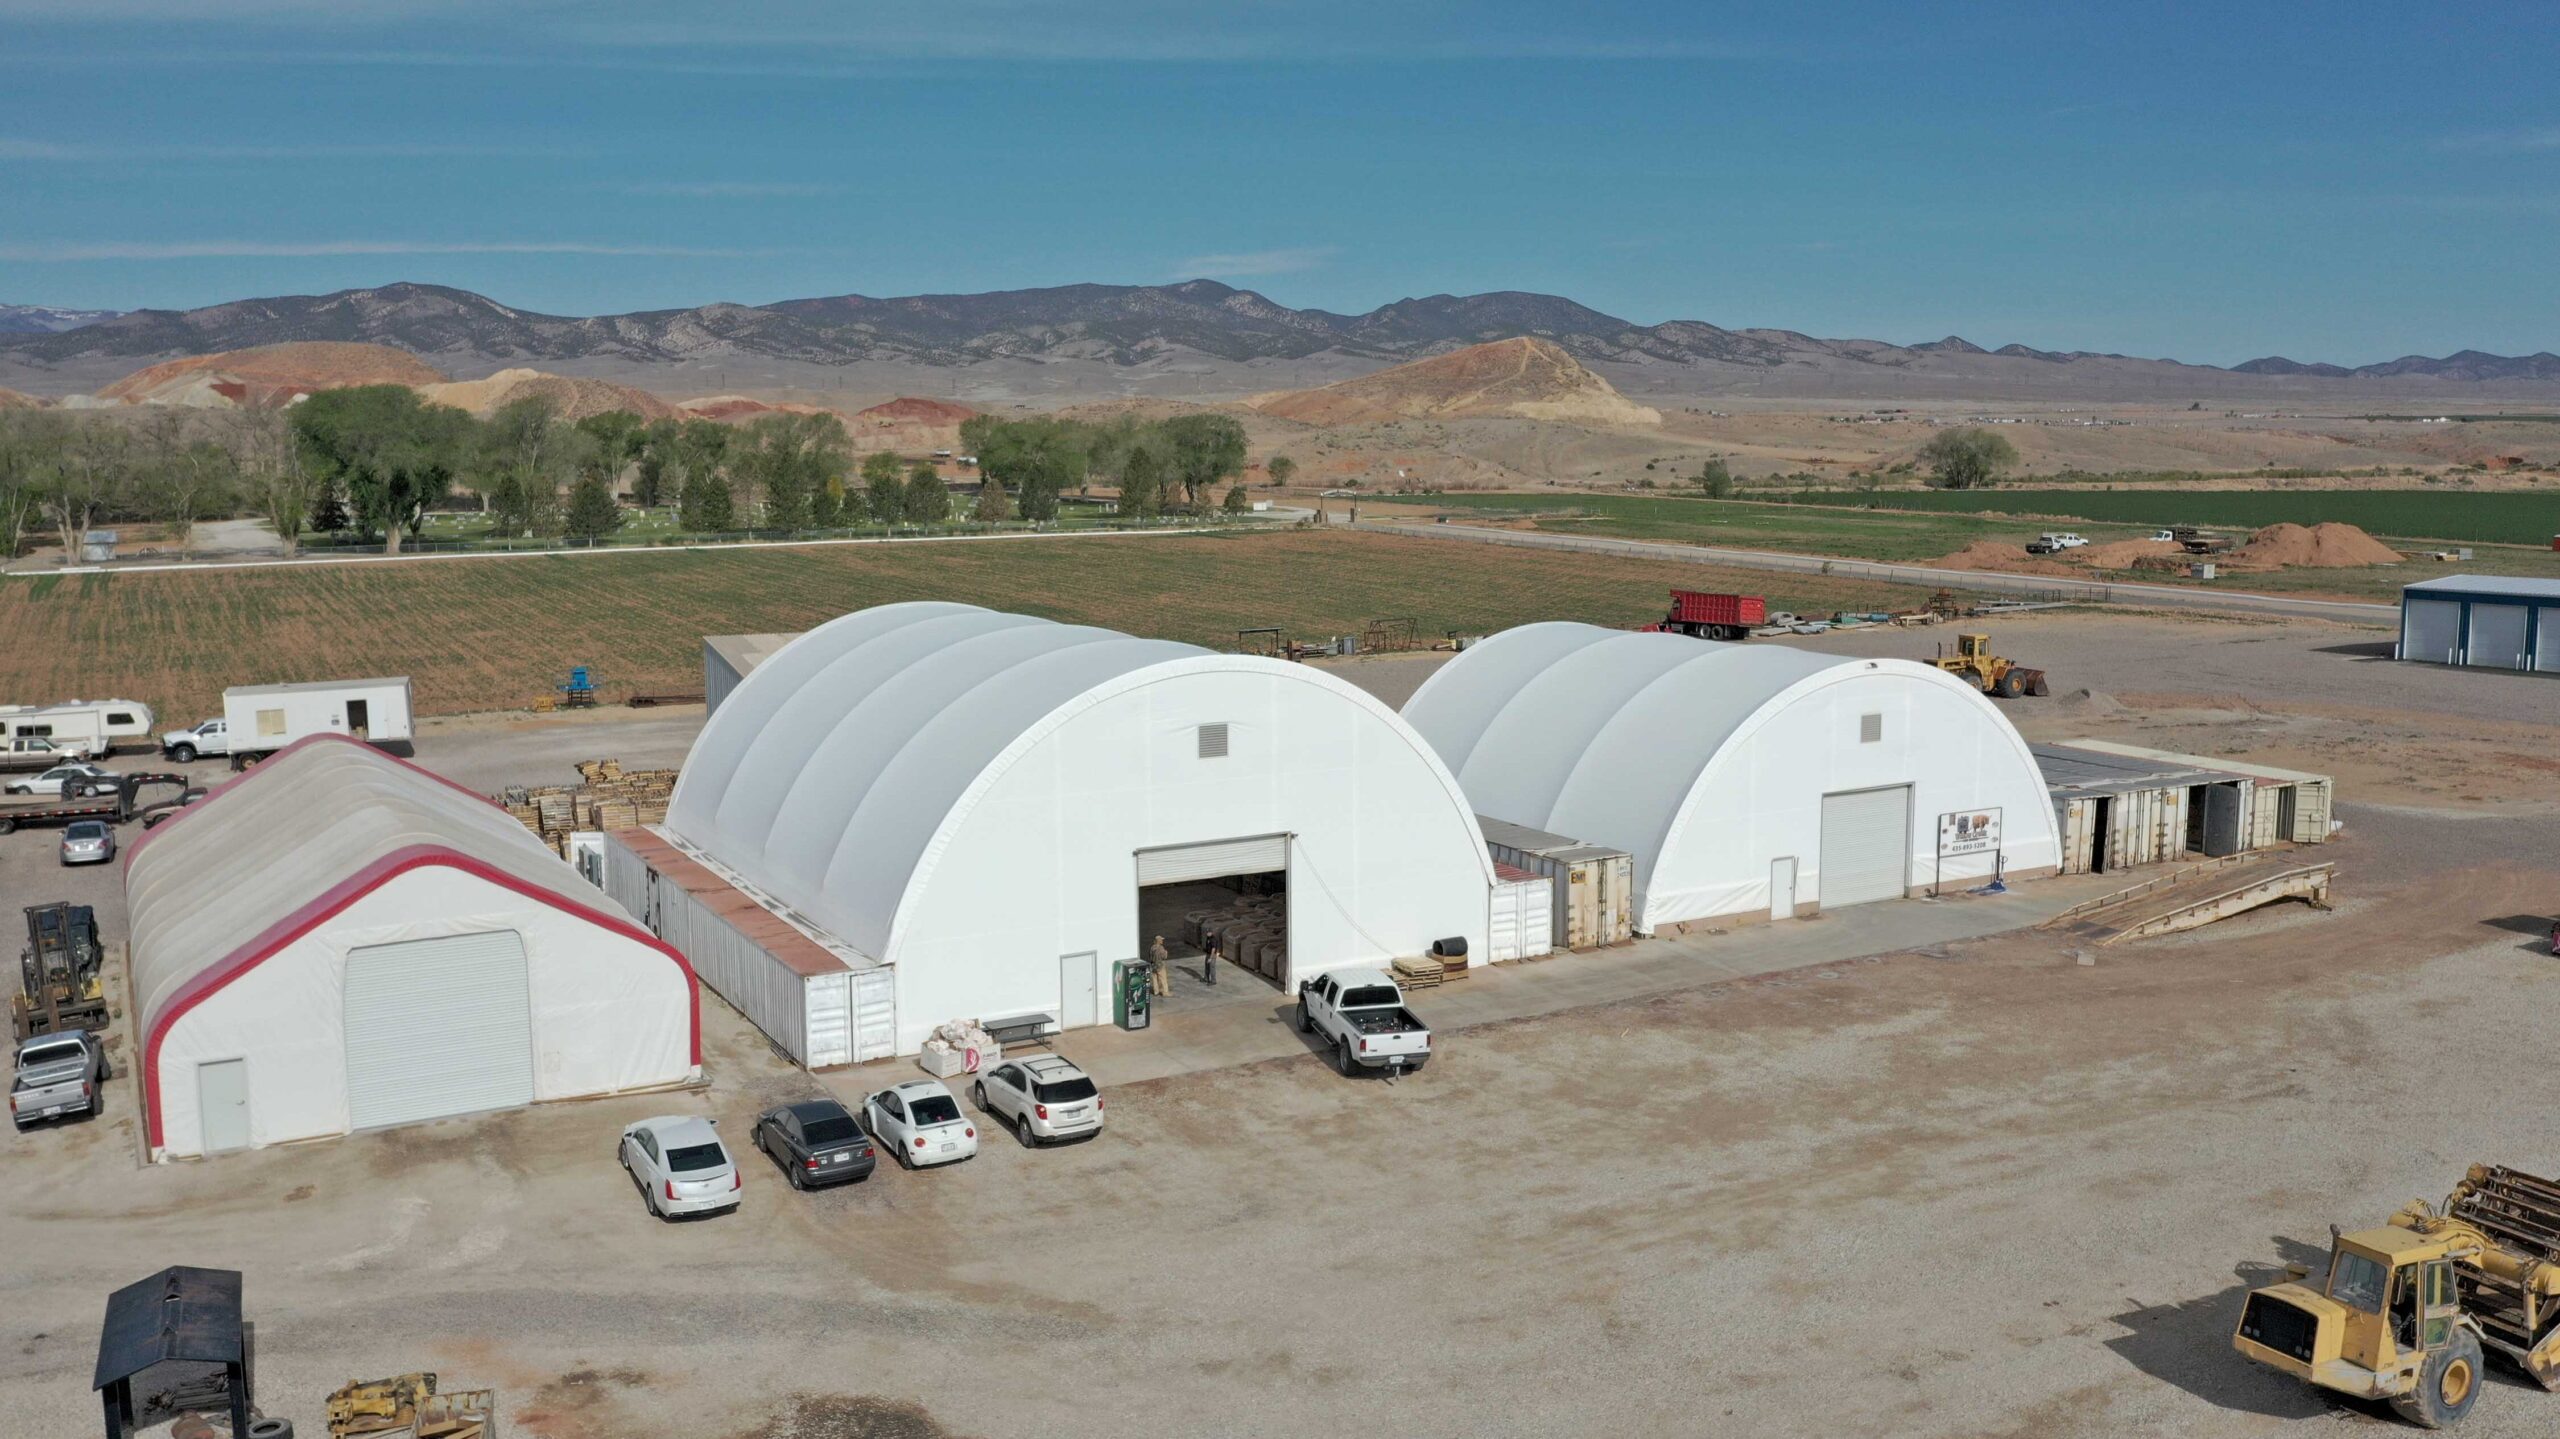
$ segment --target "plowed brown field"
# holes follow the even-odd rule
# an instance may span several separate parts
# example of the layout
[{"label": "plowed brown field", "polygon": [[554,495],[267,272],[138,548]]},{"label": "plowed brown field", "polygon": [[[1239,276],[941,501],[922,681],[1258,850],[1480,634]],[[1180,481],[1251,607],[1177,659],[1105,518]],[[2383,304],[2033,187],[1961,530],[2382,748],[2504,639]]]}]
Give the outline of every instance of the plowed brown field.
[{"label": "plowed brown field", "polygon": [[1275,625],[1306,639],[1359,629],[1370,618],[1410,616],[1425,639],[1554,618],[1630,627],[1661,616],[1670,586],[1766,592],[1773,607],[1811,613],[1908,607],[1925,596],[1896,586],[1369,535],[1297,532],[1246,535],[861,545],[464,559],[0,580],[0,702],[36,702],[107,693],[150,702],[173,724],[216,713],[226,685],[409,674],[421,713],[458,713],[523,707],[561,682],[571,664],[591,664],[609,703],[632,693],[699,690],[704,634],[795,631],[869,604],[928,598],[962,601],[1230,649],[1240,628]]}]

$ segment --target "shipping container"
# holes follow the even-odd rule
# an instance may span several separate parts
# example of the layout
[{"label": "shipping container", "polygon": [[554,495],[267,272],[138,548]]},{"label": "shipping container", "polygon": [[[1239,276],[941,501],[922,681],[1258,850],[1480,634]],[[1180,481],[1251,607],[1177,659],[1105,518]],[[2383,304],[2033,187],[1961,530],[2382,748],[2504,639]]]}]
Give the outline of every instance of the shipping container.
[{"label": "shipping container", "polygon": [[724,999],[801,1065],[814,1070],[892,1056],[897,1038],[896,1007],[891,972],[800,924],[756,896],[702,855],[680,846],[653,828],[610,831],[604,836],[605,888],[618,905],[688,959],[701,983]]},{"label": "shipping container", "polygon": [[1581,950],[1631,939],[1636,903],[1632,858],[1626,851],[1595,845],[1481,815],[1477,817],[1494,861],[1548,878],[1552,888],[1551,940],[1555,948]]},{"label": "shipping container", "polygon": [[706,716],[716,711],[738,684],[760,664],[798,636],[792,633],[704,636],[703,645],[704,685]]},{"label": "shipping container", "polygon": [[1673,623],[1748,628],[1767,624],[1766,602],[1762,596],[1673,589],[1671,593],[1673,604],[1669,617]]},{"label": "shipping container", "polygon": [[2330,777],[2233,761],[2101,741],[2076,740],[2031,746],[2051,790],[2063,836],[2062,873],[2106,872],[2193,855],[2224,857],[2287,843],[2322,843],[2332,834]]},{"label": "shipping container", "polygon": [[1492,889],[1487,961],[1497,963],[1550,954],[1554,947],[1554,883],[1548,877],[1524,868],[1496,862],[1497,879]]}]

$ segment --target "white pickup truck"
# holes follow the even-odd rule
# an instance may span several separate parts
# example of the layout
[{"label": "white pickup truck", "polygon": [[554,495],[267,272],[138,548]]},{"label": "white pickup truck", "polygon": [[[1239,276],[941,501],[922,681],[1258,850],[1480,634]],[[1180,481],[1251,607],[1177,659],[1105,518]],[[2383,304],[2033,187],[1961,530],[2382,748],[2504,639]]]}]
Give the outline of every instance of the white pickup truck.
[{"label": "white pickup truck", "polygon": [[1400,989],[1388,973],[1378,970],[1346,970],[1324,974],[1300,986],[1295,1020],[1301,1032],[1319,1035],[1328,1042],[1336,1068],[1347,1077],[1369,1070],[1384,1070],[1391,1074],[1420,1070],[1430,1057],[1430,1034],[1422,1021],[1406,1008]]},{"label": "white pickup truck", "polygon": [[17,1046],[9,1104],[15,1125],[20,1131],[39,1121],[98,1111],[99,1089],[112,1072],[102,1044],[90,1031],[76,1031],[32,1037]]}]

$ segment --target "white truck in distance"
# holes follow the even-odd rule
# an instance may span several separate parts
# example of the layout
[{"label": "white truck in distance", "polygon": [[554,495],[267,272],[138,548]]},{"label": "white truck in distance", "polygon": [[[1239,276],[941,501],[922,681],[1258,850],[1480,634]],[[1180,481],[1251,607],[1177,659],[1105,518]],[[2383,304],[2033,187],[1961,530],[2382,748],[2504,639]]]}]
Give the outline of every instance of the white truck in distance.
[{"label": "white truck in distance", "polygon": [[1328,1042],[1336,1068],[1347,1077],[1366,1070],[1385,1070],[1391,1074],[1420,1069],[1429,1058],[1430,1035],[1425,1025],[1405,1006],[1400,989],[1390,975],[1381,970],[1348,970],[1326,973],[1300,986],[1296,1019],[1300,1032],[1320,1035]]},{"label": "white truck in distance", "polygon": [[187,763],[200,756],[228,756],[237,770],[265,755],[316,733],[346,734],[377,745],[402,744],[413,738],[410,680],[404,676],[361,680],[234,687],[225,691],[224,715],[188,729],[169,732],[159,737],[163,753],[176,762]]},{"label": "white truck in distance", "polygon": [[53,739],[58,744],[94,744],[96,754],[109,754],[119,741],[149,743],[155,732],[156,718],[149,706],[131,700],[113,699],[102,701],[70,700],[48,705],[0,705],[0,738],[36,737]]}]

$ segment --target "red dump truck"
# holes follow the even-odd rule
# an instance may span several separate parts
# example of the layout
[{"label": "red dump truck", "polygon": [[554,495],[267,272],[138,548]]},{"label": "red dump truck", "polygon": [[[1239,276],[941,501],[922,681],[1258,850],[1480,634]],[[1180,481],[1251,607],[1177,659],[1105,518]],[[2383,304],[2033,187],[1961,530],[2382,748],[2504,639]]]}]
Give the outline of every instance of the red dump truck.
[{"label": "red dump truck", "polygon": [[1699,638],[1730,641],[1746,639],[1752,629],[1768,624],[1767,603],[1762,596],[1672,589],[1672,607],[1663,621],[1644,627],[1647,632],[1679,633]]}]

